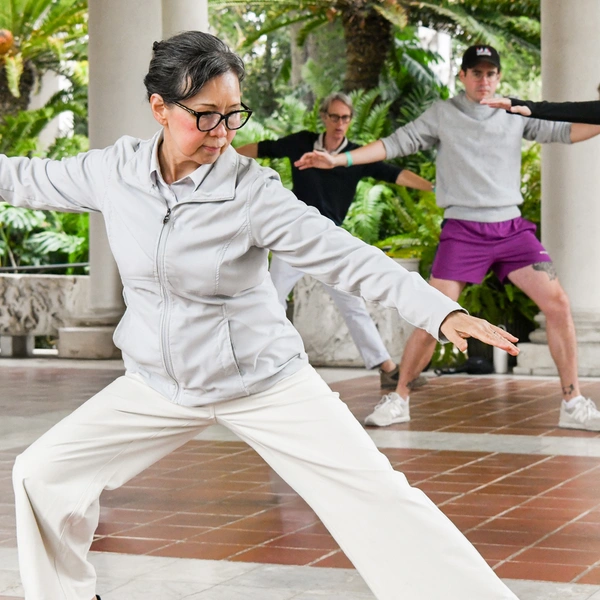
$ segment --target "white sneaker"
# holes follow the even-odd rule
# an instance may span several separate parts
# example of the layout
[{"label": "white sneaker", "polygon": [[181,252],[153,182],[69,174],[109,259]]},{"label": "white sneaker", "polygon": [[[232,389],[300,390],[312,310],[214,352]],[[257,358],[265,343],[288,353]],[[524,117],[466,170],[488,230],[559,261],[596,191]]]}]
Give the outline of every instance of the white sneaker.
[{"label": "white sneaker", "polygon": [[567,403],[563,400],[561,405],[559,423],[559,427],[565,428],[578,429],[593,431],[600,431],[600,413],[595,404],[591,399],[579,396],[578,401],[573,408],[567,408]]},{"label": "white sneaker", "polygon": [[383,396],[381,400],[376,406],[371,414],[367,416],[364,422],[367,425],[378,426],[382,427],[397,423],[407,422],[410,420],[409,399],[404,399],[398,394],[394,392]]}]

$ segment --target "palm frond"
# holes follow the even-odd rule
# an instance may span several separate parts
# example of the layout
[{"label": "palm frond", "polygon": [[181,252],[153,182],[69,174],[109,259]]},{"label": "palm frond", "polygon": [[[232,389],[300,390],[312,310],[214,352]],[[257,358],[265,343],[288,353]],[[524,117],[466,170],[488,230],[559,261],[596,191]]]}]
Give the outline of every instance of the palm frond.
[{"label": "palm frond", "polygon": [[70,235],[64,232],[50,231],[44,231],[31,235],[25,242],[25,247],[37,254],[48,254],[56,252],[62,252],[68,254],[76,253],[80,249],[84,242],[82,237],[75,235]]},{"label": "palm frond", "polygon": [[408,15],[406,9],[396,2],[395,4],[384,5],[378,4],[373,4],[373,9],[396,27],[402,29],[408,25]]},{"label": "palm frond", "polygon": [[15,207],[4,203],[0,203],[0,227],[7,227],[22,230],[28,232],[40,226],[44,223],[45,219],[44,213],[37,211]]}]

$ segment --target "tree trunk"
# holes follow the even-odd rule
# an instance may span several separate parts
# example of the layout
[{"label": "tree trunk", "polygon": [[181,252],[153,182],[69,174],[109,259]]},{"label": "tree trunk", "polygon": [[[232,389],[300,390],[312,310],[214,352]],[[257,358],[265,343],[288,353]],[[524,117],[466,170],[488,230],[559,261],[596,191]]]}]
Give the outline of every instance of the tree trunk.
[{"label": "tree trunk", "polygon": [[302,26],[302,23],[295,23],[290,26],[291,65],[291,84],[294,89],[302,84],[302,68],[307,59],[307,52],[305,47],[298,45],[296,41]]},{"label": "tree trunk", "polygon": [[359,89],[369,90],[377,86],[379,82],[379,76],[390,49],[392,41],[391,30],[391,24],[377,12],[366,7],[351,10],[346,6],[342,12],[342,19],[346,44],[347,67],[344,88],[347,92]]},{"label": "tree trunk", "polygon": [[23,110],[27,109],[29,105],[31,95],[36,81],[35,74],[35,68],[31,62],[26,62],[19,86],[20,94],[20,98],[15,98],[9,90],[6,76],[6,72],[3,65],[0,65],[0,121],[1,123],[6,115],[14,115]]},{"label": "tree trunk", "polygon": [[266,78],[266,95],[264,107],[268,114],[272,114],[277,108],[276,96],[274,86],[275,73],[274,73],[272,57],[273,52],[272,43],[273,45],[272,37],[267,33],[265,45],[264,66]]}]

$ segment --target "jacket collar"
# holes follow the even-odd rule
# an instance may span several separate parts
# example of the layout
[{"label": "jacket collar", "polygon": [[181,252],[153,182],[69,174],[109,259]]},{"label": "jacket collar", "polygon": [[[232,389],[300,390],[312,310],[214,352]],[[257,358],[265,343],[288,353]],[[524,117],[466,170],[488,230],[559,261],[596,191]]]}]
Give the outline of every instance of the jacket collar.
[{"label": "jacket collar", "polygon": [[[211,202],[231,200],[235,197],[239,156],[230,145],[225,152],[219,157],[194,193],[186,202]],[[161,130],[148,140],[141,140],[133,156],[125,165],[123,169],[123,178],[152,193],[155,186],[152,173],[153,169],[153,150],[163,134]]]}]

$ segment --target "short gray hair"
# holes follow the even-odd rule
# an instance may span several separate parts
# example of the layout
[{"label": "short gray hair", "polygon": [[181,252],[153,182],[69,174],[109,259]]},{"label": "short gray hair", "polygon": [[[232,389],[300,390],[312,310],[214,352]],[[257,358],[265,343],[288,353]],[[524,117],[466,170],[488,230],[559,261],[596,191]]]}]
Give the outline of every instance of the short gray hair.
[{"label": "short gray hair", "polygon": [[352,115],[354,110],[353,105],[351,98],[347,95],[341,92],[336,92],[329,95],[323,99],[320,105],[320,114],[327,114],[329,110],[331,103],[337,100],[341,102],[347,106],[350,110]]},{"label": "short gray hair", "polygon": [[226,44],[211,34],[198,31],[185,31],[162,41],[153,42],[153,53],[148,72],[144,79],[148,99],[155,93],[160,95],[166,103],[180,102],[196,95],[208,81],[229,72],[233,72],[240,82],[244,77],[244,65],[242,59],[228,48]]}]

